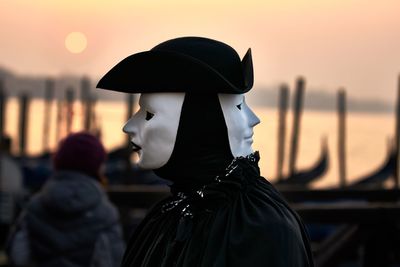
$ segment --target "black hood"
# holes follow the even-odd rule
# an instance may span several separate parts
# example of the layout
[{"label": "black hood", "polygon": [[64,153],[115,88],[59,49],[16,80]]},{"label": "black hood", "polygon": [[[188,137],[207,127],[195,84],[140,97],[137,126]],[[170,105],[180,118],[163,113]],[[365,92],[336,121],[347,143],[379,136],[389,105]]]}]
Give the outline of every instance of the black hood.
[{"label": "black hood", "polygon": [[219,100],[218,94],[202,94],[186,93],[182,109],[175,145],[171,156],[168,162],[162,167],[155,170],[155,173],[162,178],[170,180],[174,182],[176,186],[188,186],[192,188],[208,183],[214,179],[217,175],[221,174],[232,160],[233,156],[230,149],[227,128]]}]

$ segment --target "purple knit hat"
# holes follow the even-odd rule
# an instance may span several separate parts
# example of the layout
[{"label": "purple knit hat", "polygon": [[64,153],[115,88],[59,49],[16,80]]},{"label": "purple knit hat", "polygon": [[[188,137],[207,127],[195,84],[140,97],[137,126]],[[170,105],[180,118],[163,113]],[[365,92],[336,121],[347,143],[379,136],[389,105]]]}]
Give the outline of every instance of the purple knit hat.
[{"label": "purple knit hat", "polygon": [[69,170],[78,171],[97,179],[99,178],[99,168],[106,159],[106,152],[102,144],[99,139],[91,134],[84,132],[78,132],[80,133],[69,134],[67,137],[60,141],[58,149],[54,156],[53,161],[55,170]]}]

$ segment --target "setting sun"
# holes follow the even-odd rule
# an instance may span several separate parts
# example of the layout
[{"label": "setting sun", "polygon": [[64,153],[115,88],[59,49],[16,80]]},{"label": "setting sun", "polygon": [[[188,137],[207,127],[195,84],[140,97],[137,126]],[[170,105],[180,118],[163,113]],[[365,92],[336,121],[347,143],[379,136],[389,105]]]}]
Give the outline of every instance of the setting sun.
[{"label": "setting sun", "polygon": [[72,53],[80,53],[84,51],[86,49],[87,45],[87,39],[85,35],[83,33],[79,32],[72,32],[68,34],[65,39],[65,45],[68,51]]}]

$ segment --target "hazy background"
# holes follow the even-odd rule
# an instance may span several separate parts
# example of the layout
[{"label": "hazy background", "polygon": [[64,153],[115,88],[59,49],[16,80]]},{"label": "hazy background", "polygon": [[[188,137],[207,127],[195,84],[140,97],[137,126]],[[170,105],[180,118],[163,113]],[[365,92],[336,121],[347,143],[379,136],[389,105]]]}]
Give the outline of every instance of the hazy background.
[{"label": "hazy background", "polygon": [[[301,76],[306,77],[305,112],[303,116],[300,138],[298,168],[304,168],[314,163],[320,153],[320,139],[327,135],[331,154],[331,164],[324,185],[337,183],[337,130],[336,93],[339,88],[345,88],[348,96],[348,107],[351,112],[348,117],[348,175],[354,179],[378,167],[386,157],[388,140],[394,136],[394,109],[398,76],[400,69],[400,1],[396,0],[318,0],[213,1],[209,0],[118,0],[114,1],[98,0],[63,0],[9,1],[0,1],[0,77],[8,94],[13,97],[27,90],[33,97],[42,97],[44,92],[44,81],[49,75],[56,80],[56,94],[59,98],[64,97],[66,88],[72,86],[79,92],[80,79],[85,75],[91,78],[93,88],[100,77],[122,59],[134,53],[150,49],[162,41],[183,36],[203,36],[226,42],[236,49],[241,57],[252,47],[255,76],[254,89],[246,96],[261,118],[262,124],[256,127],[254,147],[262,152],[261,169],[265,177],[274,177],[276,173],[278,87],[281,83],[289,84],[292,96],[296,77]],[[120,129],[126,119],[125,104],[117,100],[123,100],[125,95],[96,89],[99,99],[114,100],[97,104],[97,116],[102,127],[103,139],[108,149],[121,145],[127,138]],[[39,153],[42,147],[43,102],[36,101],[31,106],[28,152]],[[8,104],[6,132],[16,139],[19,131],[17,124],[18,112],[16,98]],[[66,47],[66,37],[72,32],[81,32],[86,36],[87,44],[80,53],[72,53]],[[56,123],[54,102],[51,132],[51,148],[55,147],[57,140],[55,133]],[[76,118],[73,130],[81,130],[80,119],[81,113],[79,104],[74,112]],[[286,151],[289,143],[291,119],[289,115]]]},{"label": "hazy background", "polygon": [[[86,74],[96,80],[121,59],[131,54],[148,49],[165,40],[181,36],[205,36],[223,41],[231,45],[243,56],[248,48],[252,47],[255,73],[255,89],[272,88],[283,81],[293,85],[295,76],[302,75],[306,77],[308,88],[334,93],[342,85],[351,97],[383,100],[392,103],[394,98],[400,59],[399,49],[400,45],[400,0],[372,0],[368,1],[352,0],[265,0],[261,1],[211,0],[120,0],[116,1],[98,0],[39,0],[35,1],[21,0],[8,1],[0,1],[0,66],[20,75],[40,76],[45,75]],[[65,47],[65,37],[72,31],[82,32],[87,38],[87,47],[81,54],[71,54]]]}]

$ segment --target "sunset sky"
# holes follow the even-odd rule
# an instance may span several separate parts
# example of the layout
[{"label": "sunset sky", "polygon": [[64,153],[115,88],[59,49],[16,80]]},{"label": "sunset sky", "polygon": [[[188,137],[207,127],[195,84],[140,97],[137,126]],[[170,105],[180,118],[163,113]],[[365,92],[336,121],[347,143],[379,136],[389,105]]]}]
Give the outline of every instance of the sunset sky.
[{"label": "sunset sky", "polygon": [[[4,67],[21,75],[34,75],[87,74],[97,79],[119,61],[131,54],[149,49],[165,40],[182,36],[202,36],[220,40],[232,45],[242,57],[248,48],[252,47],[255,72],[255,88],[270,87],[283,81],[292,86],[297,75],[306,76],[308,88],[335,91],[343,85],[351,96],[383,99],[392,102],[396,94],[397,77],[400,71],[400,0],[265,0],[261,1],[251,0],[244,1],[230,0],[86,0],[2,0],[0,4],[0,67]],[[81,32],[86,36],[87,46],[81,53],[72,53],[66,48],[65,39],[72,32]]]}]

